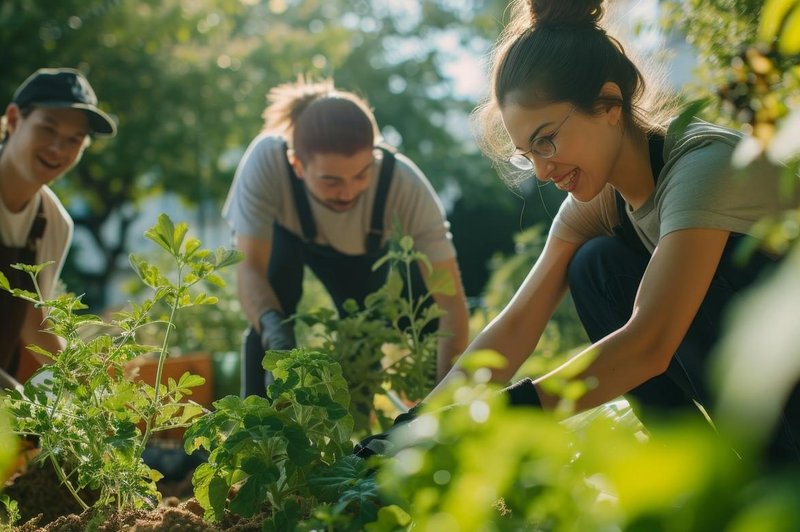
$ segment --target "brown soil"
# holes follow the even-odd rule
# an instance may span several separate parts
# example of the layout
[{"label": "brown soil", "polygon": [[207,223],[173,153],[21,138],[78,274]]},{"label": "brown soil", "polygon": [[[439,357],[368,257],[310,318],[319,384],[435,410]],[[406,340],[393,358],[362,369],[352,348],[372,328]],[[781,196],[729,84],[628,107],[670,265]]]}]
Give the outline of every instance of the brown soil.
[{"label": "brown soil", "polygon": [[[22,532],[44,531],[59,532],[82,532],[89,530],[101,532],[122,531],[227,531],[242,532],[262,530],[262,523],[268,515],[260,515],[247,519],[229,515],[222,523],[212,525],[203,519],[203,509],[192,496],[191,471],[185,479],[168,483],[160,482],[158,486],[163,498],[161,505],[154,510],[131,510],[120,513],[104,513],[91,509],[81,512],[80,506],[61,483],[52,467],[38,467],[31,465],[27,471],[9,480],[2,492],[18,502],[21,524],[13,529]],[[90,493],[82,491],[81,495],[87,504],[92,504],[97,498]]]},{"label": "brown soil", "polygon": [[74,514],[61,517],[44,527],[38,527],[35,520],[15,529],[21,532],[46,531],[51,532],[83,532],[89,530],[100,532],[115,532],[119,531],[132,532],[165,532],[169,531],[206,532],[228,531],[239,532],[262,531],[263,516],[258,516],[247,520],[231,518],[217,525],[211,525],[202,519],[203,510],[195,500],[189,500],[174,507],[163,506],[151,511],[135,510],[105,515],[94,512],[90,509],[79,515]]}]

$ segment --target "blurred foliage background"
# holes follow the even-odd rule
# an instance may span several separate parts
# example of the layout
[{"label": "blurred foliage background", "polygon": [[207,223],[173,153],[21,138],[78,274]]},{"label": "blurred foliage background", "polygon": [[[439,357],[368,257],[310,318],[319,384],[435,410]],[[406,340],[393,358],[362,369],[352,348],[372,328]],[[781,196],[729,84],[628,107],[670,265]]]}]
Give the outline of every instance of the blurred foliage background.
[{"label": "blurred foliage background", "polygon": [[[0,7],[0,99],[9,102],[14,88],[38,67],[69,66],[84,70],[105,108],[119,121],[119,135],[113,140],[93,143],[79,166],[54,186],[76,221],[76,241],[63,277],[69,289],[82,293],[93,311],[105,308],[110,281],[117,272],[128,270],[127,251],[140,235],[130,233],[146,202],[170,192],[199,213],[190,224],[195,231],[219,223],[222,204],[241,154],[261,127],[265,93],[276,84],[292,80],[300,73],[333,77],[340,87],[364,95],[373,107],[385,138],[418,164],[442,196],[448,209],[468,296],[479,296],[488,277],[487,262],[495,252],[513,252],[513,234],[534,223],[546,221],[562,197],[554,187],[509,193],[474,145],[466,117],[482,93],[481,73],[473,72],[476,86],[458,88],[452,74],[453,65],[467,51],[473,58],[485,52],[499,31],[505,3],[499,0],[397,2],[328,0],[5,0]],[[91,249],[87,259],[76,260],[80,246]],[[550,209],[539,208],[544,200]]]}]

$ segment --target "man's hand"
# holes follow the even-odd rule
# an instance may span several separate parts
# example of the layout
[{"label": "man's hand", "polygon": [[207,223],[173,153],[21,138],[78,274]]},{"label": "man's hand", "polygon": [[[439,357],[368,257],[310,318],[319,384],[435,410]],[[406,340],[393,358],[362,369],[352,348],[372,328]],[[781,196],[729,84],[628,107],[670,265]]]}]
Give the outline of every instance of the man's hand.
[{"label": "man's hand", "polygon": [[261,345],[264,350],[288,350],[296,347],[296,342],[293,328],[291,323],[286,322],[283,314],[276,310],[270,309],[261,314],[259,322],[260,326]]}]

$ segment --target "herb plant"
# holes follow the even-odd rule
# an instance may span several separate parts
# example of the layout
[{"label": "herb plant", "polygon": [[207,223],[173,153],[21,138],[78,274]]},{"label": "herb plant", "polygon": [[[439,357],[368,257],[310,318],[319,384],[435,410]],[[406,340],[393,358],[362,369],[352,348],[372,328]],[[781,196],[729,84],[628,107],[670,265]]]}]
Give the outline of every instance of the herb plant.
[{"label": "herb plant", "polygon": [[267,388],[268,398],[253,395],[244,399],[228,396],[215,402],[213,412],[195,421],[186,433],[185,450],[191,452],[202,448],[209,451],[209,460],[194,471],[193,482],[196,497],[205,510],[205,518],[215,523],[222,520],[226,510],[247,517],[266,511],[265,530],[293,530],[300,525],[314,528],[310,523],[335,524],[337,530],[361,530],[363,524],[376,519],[378,508],[375,480],[367,477],[366,463],[350,454],[353,420],[348,412],[349,394],[340,366],[327,355],[316,351],[297,349],[290,352],[267,351],[263,366],[274,374],[275,382]]},{"label": "herb plant", "polygon": [[[215,252],[203,249],[199,240],[187,237],[187,224],[175,224],[163,213],[145,235],[172,257],[176,270],[172,280],[148,262],[131,255],[130,262],[142,281],[154,291],[153,296],[139,304],[131,303],[131,310],[118,313],[108,324],[97,315],[77,313],[86,308],[80,297],[69,294],[44,301],[35,279],[44,266],[14,265],[32,276],[36,293],[10,287],[6,278],[0,275],[0,287],[29,302],[50,309],[47,320],[50,332],[63,338],[65,346],[59,353],[50,353],[35,345],[28,348],[51,359],[52,363],[39,370],[42,378],[29,380],[22,391],[11,390],[1,401],[10,413],[16,433],[38,436],[41,448],[40,460],[50,460],[59,477],[83,508],[90,506],[78,493],[86,487],[97,492],[96,507],[116,506],[117,510],[154,505],[159,497],[155,482],[162,476],[142,462],[142,454],[153,433],[185,425],[205,411],[201,406],[186,399],[193,387],[203,384],[204,378],[186,373],[177,382],[171,378],[165,386],[160,382],[175,313],[180,309],[194,305],[214,303],[216,299],[201,293],[194,295],[189,290],[202,281],[218,284],[222,283],[217,270],[240,260],[240,253],[220,248]],[[149,313],[158,301],[166,301],[171,310],[168,320],[162,323],[165,330],[162,346],[156,347],[137,344],[136,332],[151,320]],[[135,380],[125,372],[125,364],[137,356],[153,352],[158,354],[157,376],[154,385]],[[101,334],[87,335],[90,330],[99,330]]]},{"label": "herb plant", "polygon": [[[320,349],[340,364],[351,395],[350,413],[354,419],[356,431],[362,433],[371,429],[371,416],[375,415],[383,427],[388,426],[388,420],[374,406],[375,395],[385,395],[391,389],[408,401],[416,402],[428,394],[435,384],[435,374],[437,345],[440,333],[427,331],[435,320],[443,316],[443,311],[431,300],[435,293],[452,294],[454,290],[453,280],[444,272],[435,272],[427,256],[415,250],[412,237],[402,236],[372,268],[376,270],[388,262],[392,265],[385,284],[375,292],[365,297],[362,309],[354,299],[344,303],[345,316],[337,316],[334,310],[325,308],[294,316],[295,319],[312,327],[321,341]],[[411,272],[416,263],[428,271],[428,289],[415,299]]]}]

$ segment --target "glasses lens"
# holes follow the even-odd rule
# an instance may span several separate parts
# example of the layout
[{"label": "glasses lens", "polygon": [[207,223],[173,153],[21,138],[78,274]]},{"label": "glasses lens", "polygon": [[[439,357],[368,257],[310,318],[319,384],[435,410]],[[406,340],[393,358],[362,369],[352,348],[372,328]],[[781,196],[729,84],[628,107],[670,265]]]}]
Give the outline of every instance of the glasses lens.
[{"label": "glasses lens", "polygon": [[509,157],[509,163],[521,170],[529,170],[533,168],[533,163],[524,155],[519,153],[515,153]]},{"label": "glasses lens", "polygon": [[555,155],[556,149],[555,145],[550,138],[544,137],[536,138],[531,146],[531,151],[538,156],[544,158],[550,158]]}]

